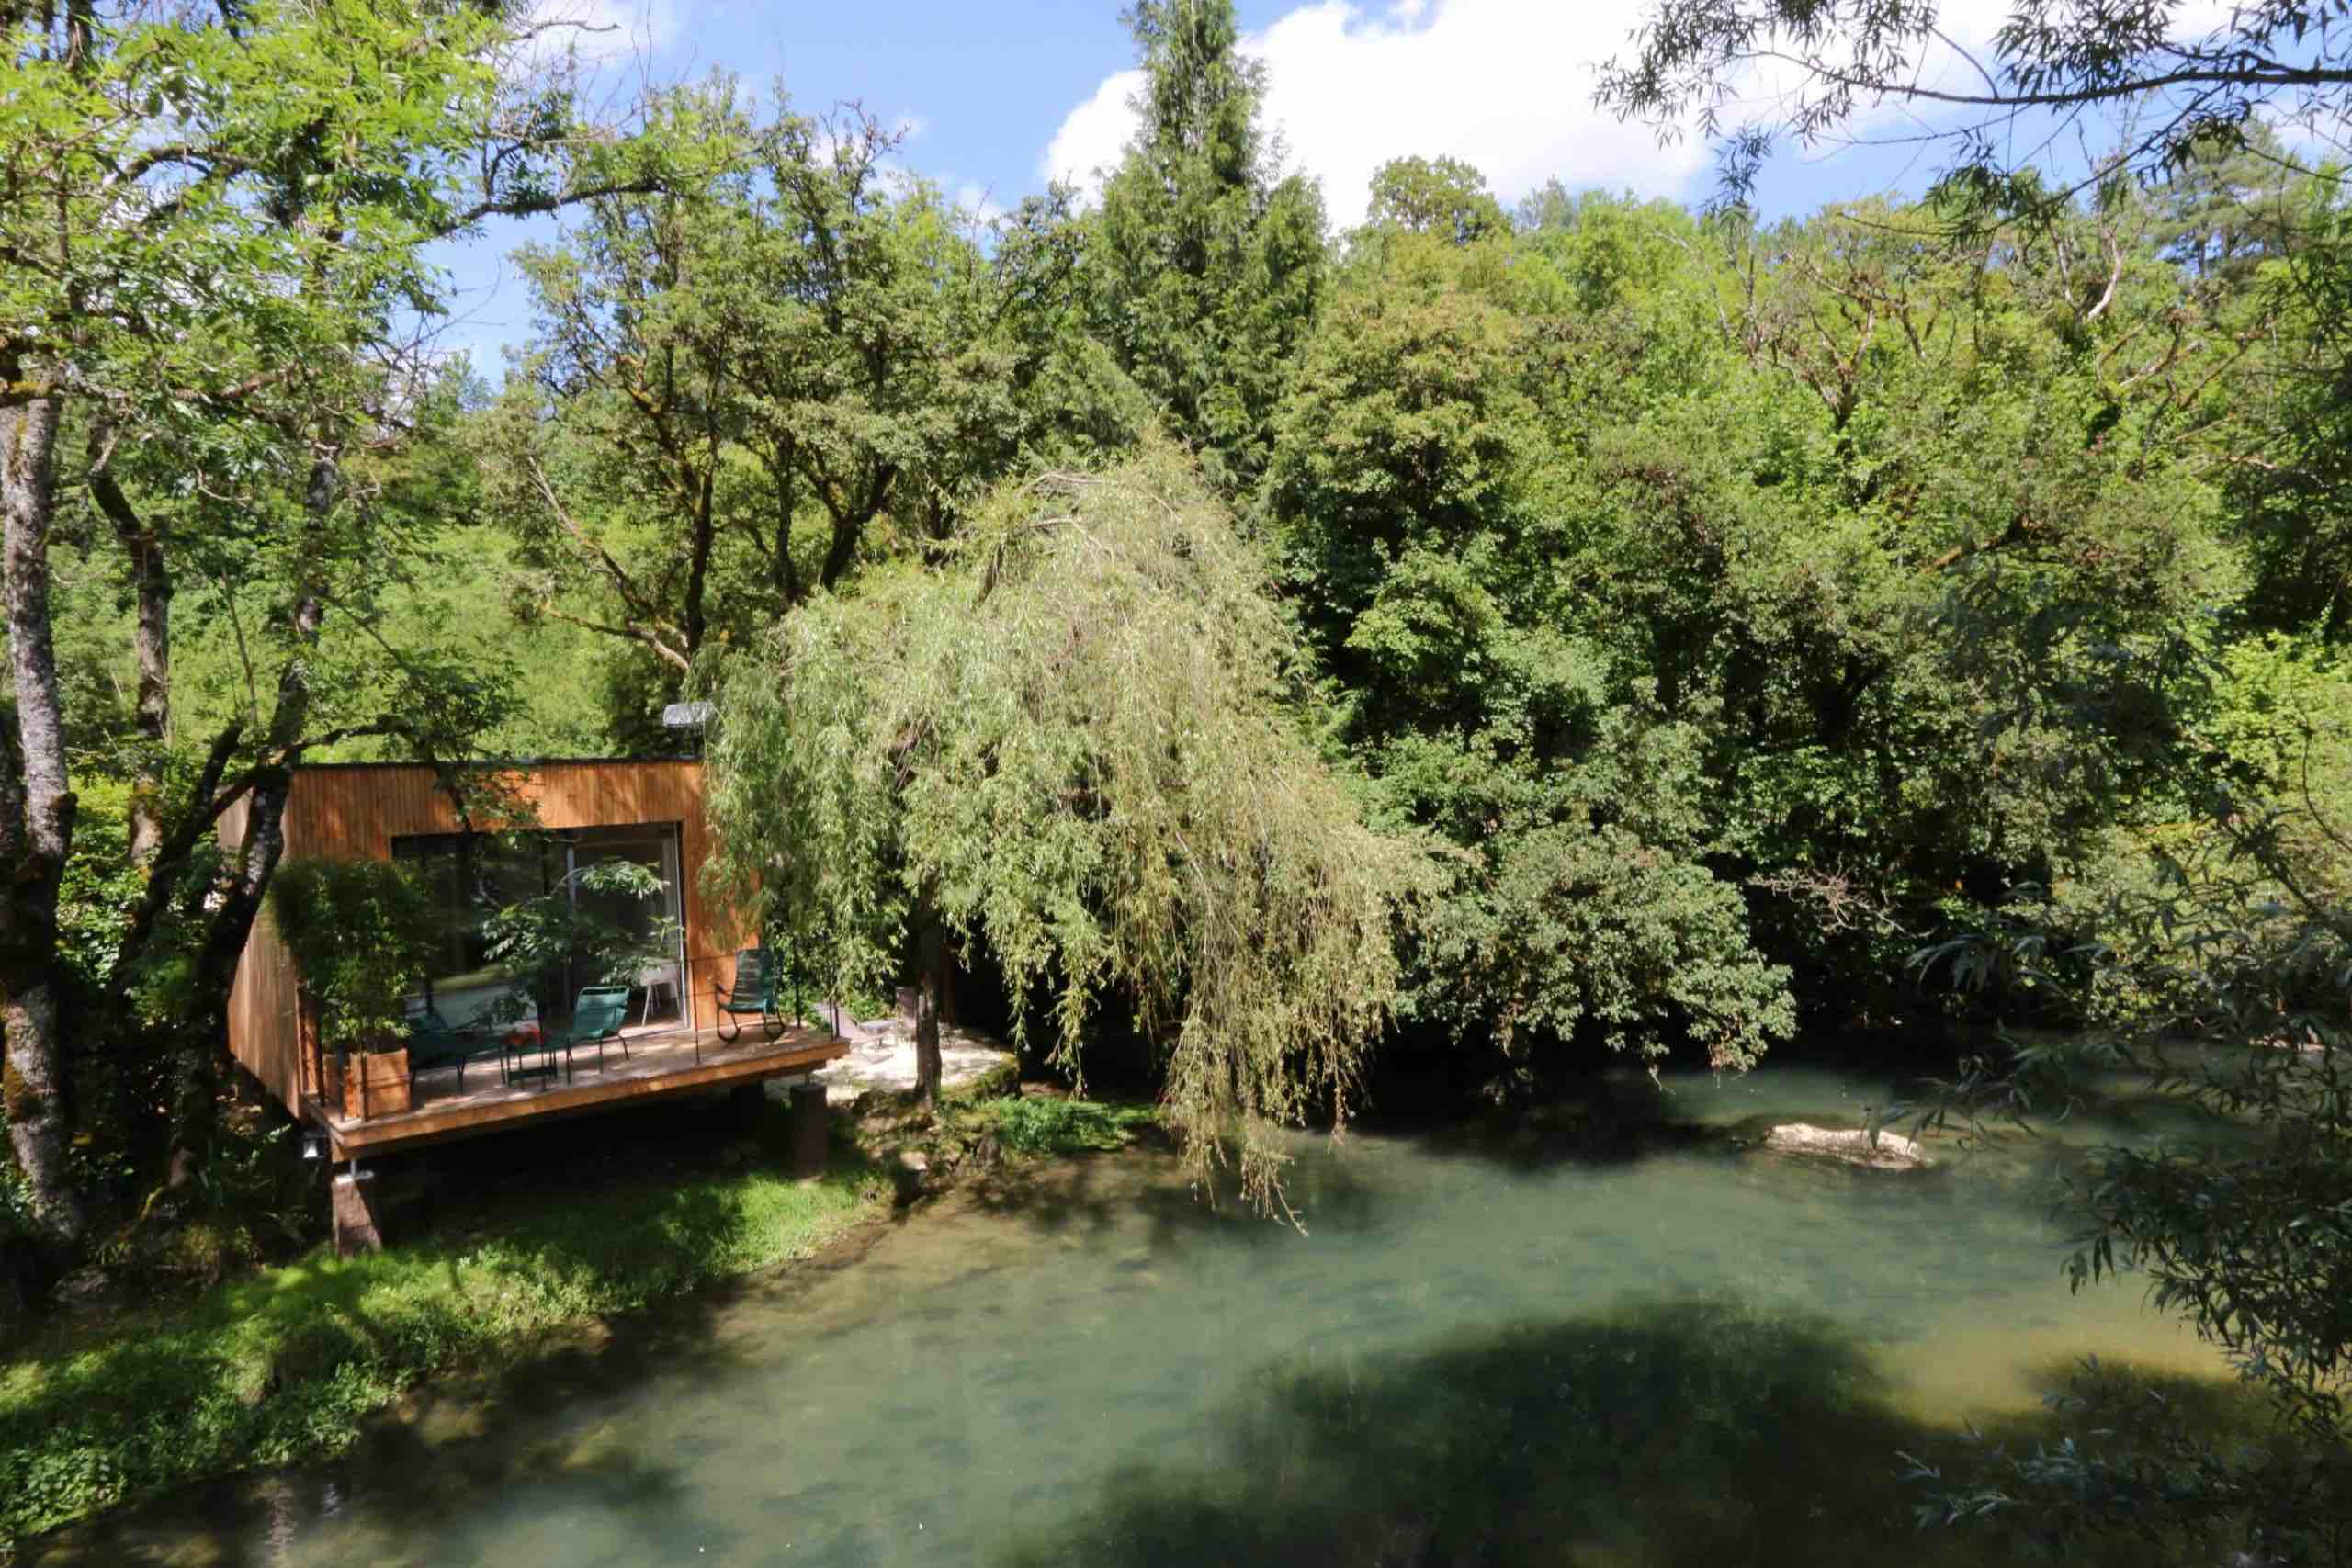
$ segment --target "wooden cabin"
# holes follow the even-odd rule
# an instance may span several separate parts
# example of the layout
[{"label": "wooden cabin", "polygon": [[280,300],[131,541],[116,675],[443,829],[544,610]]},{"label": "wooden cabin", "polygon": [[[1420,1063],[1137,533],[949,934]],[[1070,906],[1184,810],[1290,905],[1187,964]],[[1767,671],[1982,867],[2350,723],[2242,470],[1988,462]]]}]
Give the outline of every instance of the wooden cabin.
[{"label": "wooden cabin", "polygon": [[[704,810],[704,764],[688,759],[477,764],[466,776],[494,784],[512,832],[484,833],[477,801],[466,810],[435,768],[417,764],[318,764],[295,771],[282,824],[286,856],[412,860],[453,900],[449,949],[412,1006],[489,1035],[515,1025],[510,1010],[494,1019],[487,1003],[516,987],[483,962],[466,901],[577,886],[570,873],[598,859],[630,858],[660,873],[664,908],[641,912],[677,926],[676,953],[639,974],[621,1032],[628,1051],[608,1050],[602,1064],[526,1083],[509,1082],[496,1062],[461,1074],[450,1067],[411,1075],[408,1110],[353,1117],[337,1093],[335,1066],[319,1049],[315,1016],[303,1003],[290,955],[265,908],[240,961],[228,1011],[232,1054],[296,1116],[325,1133],[334,1158],[345,1159],[664,1096],[703,1093],[804,1076],[847,1052],[846,1044],[793,1017],[779,1034],[754,1023],[729,1041],[719,1036],[718,995],[732,985],[738,950],[754,943],[736,913],[707,897],[701,879],[712,846]],[[247,828],[242,802],[220,824],[223,844],[240,845]]]}]

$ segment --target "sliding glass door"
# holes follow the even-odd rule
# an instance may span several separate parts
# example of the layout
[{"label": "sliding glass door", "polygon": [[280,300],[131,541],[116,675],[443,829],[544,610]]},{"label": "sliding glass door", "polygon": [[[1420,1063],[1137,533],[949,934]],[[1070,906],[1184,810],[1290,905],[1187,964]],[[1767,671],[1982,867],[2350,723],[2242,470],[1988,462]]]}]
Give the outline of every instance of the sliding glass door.
[{"label": "sliding glass door", "polygon": [[[597,984],[626,983],[633,989],[632,1013],[648,1022],[680,1021],[684,1002],[683,906],[678,829],[673,823],[579,829],[565,835],[565,878],[581,913],[626,936],[646,950],[646,957],[623,976],[601,973],[583,961],[572,964],[571,992]],[[660,893],[650,898],[583,886],[580,874],[595,865],[625,861],[645,868],[660,879]]]}]

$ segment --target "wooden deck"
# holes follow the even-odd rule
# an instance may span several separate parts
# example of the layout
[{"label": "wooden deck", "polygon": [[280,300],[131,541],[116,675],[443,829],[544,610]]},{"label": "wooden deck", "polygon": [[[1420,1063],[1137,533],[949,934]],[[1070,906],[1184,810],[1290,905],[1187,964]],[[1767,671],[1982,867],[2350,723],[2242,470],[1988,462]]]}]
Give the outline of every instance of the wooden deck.
[{"label": "wooden deck", "polygon": [[306,1100],[307,1117],[327,1133],[334,1159],[343,1160],[512,1128],[521,1123],[613,1108],[625,1102],[718,1090],[815,1070],[850,1053],[850,1044],[825,1031],[796,1026],[769,1042],[755,1025],[730,1043],[712,1031],[673,1027],[627,1031],[628,1059],[608,1043],[601,1068],[594,1048],[573,1052],[573,1076],[507,1085],[494,1059],[469,1065],[461,1092],[455,1068],[435,1068],[415,1075],[413,1107],[409,1111],[350,1122],[315,1099]]}]

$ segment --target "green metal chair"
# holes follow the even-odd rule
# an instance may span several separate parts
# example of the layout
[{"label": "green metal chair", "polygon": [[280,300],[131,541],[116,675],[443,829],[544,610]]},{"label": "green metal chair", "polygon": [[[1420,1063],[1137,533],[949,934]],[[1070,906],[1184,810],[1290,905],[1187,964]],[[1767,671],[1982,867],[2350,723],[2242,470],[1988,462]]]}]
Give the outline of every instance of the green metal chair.
[{"label": "green metal chair", "polygon": [[729,1021],[758,1017],[766,1039],[773,1041],[783,1033],[786,1022],[778,1005],[778,969],[774,953],[763,947],[743,950],[737,955],[731,990],[722,991],[714,984],[717,1010],[717,1032],[723,1041],[730,1043],[741,1037],[745,1026],[739,1021],[730,1033]]},{"label": "green metal chair", "polygon": [[550,1053],[559,1049],[564,1053],[564,1070],[567,1080],[571,1075],[571,1052],[593,1043],[596,1047],[598,1065],[601,1069],[605,1045],[616,1043],[623,1051],[625,1062],[628,1059],[628,1044],[621,1032],[629,997],[629,987],[622,985],[585,988],[578,995],[569,1029],[547,1036],[546,1046]]},{"label": "green metal chair", "polygon": [[458,1030],[429,1005],[408,1019],[408,1045],[412,1094],[416,1073],[448,1066],[457,1067],[458,1091],[463,1092],[466,1066],[500,1053],[499,1043],[484,1032]]}]

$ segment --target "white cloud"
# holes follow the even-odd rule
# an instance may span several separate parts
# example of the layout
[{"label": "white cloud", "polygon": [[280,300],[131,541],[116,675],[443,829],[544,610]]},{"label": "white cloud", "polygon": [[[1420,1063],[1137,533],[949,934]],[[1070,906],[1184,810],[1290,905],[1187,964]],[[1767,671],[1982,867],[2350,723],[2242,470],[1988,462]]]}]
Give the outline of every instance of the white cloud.
[{"label": "white cloud", "polygon": [[[1713,163],[1711,150],[1695,135],[1661,146],[1650,126],[1621,123],[1591,104],[1596,63],[1631,52],[1633,34],[1651,7],[1647,0],[1312,0],[1243,39],[1242,50],[1268,64],[1267,120],[1283,133],[1293,164],[1321,178],[1326,207],[1336,229],[1362,221],[1371,175],[1390,158],[1455,155],[1476,166],[1506,204],[1555,177],[1573,189],[1594,186],[1685,198]],[[1116,164],[1136,124],[1127,100],[1142,88],[1142,73],[1131,69],[1111,76],[1067,116],[1039,163],[1041,175],[1095,189],[1094,170]],[[1947,0],[1940,19],[1946,33],[1988,66],[1990,40],[2014,7],[2014,0]],[[1788,70],[1752,73],[1725,118],[1768,118],[1796,74]],[[1919,66],[1923,85],[1965,90],[1979,85],[1974,67],[1953,51],[1935,47]],[[1901,135],[1917,120],[1892,104],[1857,117],[1844,130],[1852,136]],[[2176,35],[2196,36],[2228,16],[2230,0],[2188,0],[2176,16]]]},{"label": "white cloud", "polygon": [[[1479,168],[1499,197],[1511,201],[1555,175],[1571,186],[1629,187],[1643,194],[1679,195],[1708,154],[1689,141],[1662,148],[1648,127],[1621,124],[1591,105],[1591,62],[1623,51],[1644,7],[1641,0],[1387,0],[1379,6],[1320,0],[1285,14],[1241,46],[1268,65],[1267,122],[1280,131],[1293,164],[1320,178],[1331,221],[1342,229],[1362,221],[1372,173],[1393,157],[1454,155]],[[1091,169],[1114,164],[1136,123],[1126,102],[1143,85],[1140,72],[1113,75],[1067,118],[1043,159],[1043,173],[1092,188]]]},{"label": "white cloud", "polygon": [[1135,129],[1136,116],[1128,101],[1143,88],[1143,72],[1130,69],[1107,77],[1090,98],[1069,113],[1040,161],[1040,173],[1046,180],[1066,180],[1090,192],[1099,187],[1098,173],[1115,164]]},{"label": "white cloud", "polygon": [[528,12],[530,24],[539,29],[532,52],[547,58],[560,58],[566,50],[575,50],[582,62],[596,65],[633,57],[648,57],[664,49],[680,36],[684,20],[682,0],[542,0]]},{"label": "white cloud", "polygon": [[994,199],[990,190],[976,182],[966,181],[956,186],[953,199],[954,205],[983,224],[991,223],[1006,215],[1008,209]]}]

